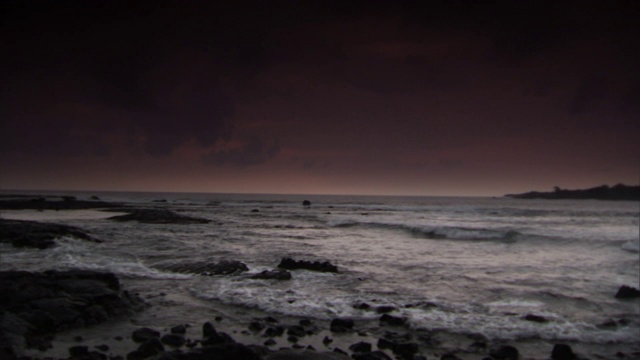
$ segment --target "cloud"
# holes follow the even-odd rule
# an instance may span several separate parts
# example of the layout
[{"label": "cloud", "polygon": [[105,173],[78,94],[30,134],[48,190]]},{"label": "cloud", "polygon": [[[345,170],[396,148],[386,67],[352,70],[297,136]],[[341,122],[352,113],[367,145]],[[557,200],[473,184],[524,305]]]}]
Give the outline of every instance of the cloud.
[{"label": "cloud", "polygon": [[239,168],[243,168],[264,163],[273,158],[280,152],[279,141],[266,141],[262,140],[257,137],[251,137],[238,147],[230,149],[214,151],[206,155],[202,158],[203,162],[209,164],[235,167]]}]

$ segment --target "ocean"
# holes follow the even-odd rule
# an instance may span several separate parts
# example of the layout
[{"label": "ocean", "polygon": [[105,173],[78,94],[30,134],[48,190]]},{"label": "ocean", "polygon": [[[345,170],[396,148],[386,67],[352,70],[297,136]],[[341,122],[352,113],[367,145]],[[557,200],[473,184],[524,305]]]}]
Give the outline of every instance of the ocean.
[{"label": "ocean", "polygon": [[[103,200],[137,206],[167,208],[185,215],[210,219],[211,223],[186,225],[123,223],[106,219],[116,214],[95,210],[39,211],[15,210],[0,213],[5,218],[45,221],[78,226],[105,242],[97,244],[70,238],[57,239],[58,246],[49,250],[19,249],[0,243],[0,270],[88,269],[115,272],[124,284],[152,302],[154,311],[133,320],[138,325],[165,327],[186,321],[203,322],[217,312],[244,326],[257,316],[312,319],[320,322],[339,317],[375,322],[381,315],[357,305],[393,307],[392,315],[406,317],[410,329],[436,334],[482,338],[492,342],[528,341],[563,342],[586,349],[640,351],[640,301],[618,300],[614,296],[621,285],[640,286],[639,238],[639,203],[634,201],[532,200],[505,198],[214,194],[93,192],[73,194],[83,199],[96,194]],[[236,260],[246,264],[251,274],[275,268],[284,256],[300,260],[327,261],[339,267],[339,274],[296,270],[288,281],[250,279],[247,275],[203,276],[166,270],[191,263]],[[542,317],[544,322],[526,320],[527,314]],[[310,200],[311,206],[302,206],[303,200]]]}]

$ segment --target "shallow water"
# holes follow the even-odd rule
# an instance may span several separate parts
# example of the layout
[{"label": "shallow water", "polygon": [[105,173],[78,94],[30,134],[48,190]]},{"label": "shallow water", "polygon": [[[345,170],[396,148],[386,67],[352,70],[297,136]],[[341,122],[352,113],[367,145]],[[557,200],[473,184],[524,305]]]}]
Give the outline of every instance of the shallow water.
[{"label": "shallow water", "polygon": [[[79,226],[105,242],[99,245],[66,238],[56,240],[60,246],[47,250],[26,250],[1,246],[0,269],[46,270],[75,268],[113,271],[144,295],[163,293],[170,301],[158,302],[167,319],[178,319],[186,313],[204,313],[208,302],[213,307],[222,304],[287,316],[302,316],[324,321],[339,316],[365,321],[379,317],[375,312],[355,309],[354,304],[391,305],[398,309],[391,314],[408,317],[411,328],[469,335],[478,334],[495,341],[542,339],[553,342],[572,341],[588,344],[637,346],[640,329],[640,302],[615,300],[614,295],[621,284],[637,287],[640,281],[638,255],[638,202],[521,200],[502,198],[451,198],[322,196],[98,193],[105,201],[125,201],[138,205],[164,207],[186,214],[213,220],[208,224],[180,225],[158,225],[114,222],[105,218],[114,214],[92,210],[74,211],[3,211],[2,217],[55,222]],[[173,273],[161,270],[168,265],[203,261],[238,260],[247,264],[252,274],[275,267],[283,256],[311,260],[327,260],[339,267],[339,275],[296,270],[291,281],[250,280],[245,275],[212,277]],[[250,321],[251,311],[236,311],[233,315],[239,323]],[[529,314],[544,316],[549,322],[539,323],[523,320]],[[599,326],[612,319],[620,324],[611,328]],[[303,198],[312,201],[310,208],[301,205]]]}]

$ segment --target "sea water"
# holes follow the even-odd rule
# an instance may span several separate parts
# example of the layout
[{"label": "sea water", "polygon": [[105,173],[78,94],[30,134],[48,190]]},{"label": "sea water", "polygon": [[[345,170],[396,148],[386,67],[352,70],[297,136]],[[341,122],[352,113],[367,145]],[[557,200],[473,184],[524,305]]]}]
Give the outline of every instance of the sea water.
[{"label": "sea water", "polygon": [[[380,314],[358,308],[358,304],[395,307],[391,315],[407,317],[411,329],[483,336],[490,340],[538,339],[603,344],[637,344],[640,331],[640,302],[618,300],[614,296],[620,285],[639,286],[639,212],[638,201],[532,200],[497,198],[334,196],[128,193],[97,193],[102,200],[123,202],[135,206],[167,208],[186,215],[210,219],[211,223],[186,225],[123,223],[106,219],[115,214],[93,210],[61,211],[2,211],[0,217],[61,223],[81,227],[105,242],[97,244],[70,238],[57,239],[58,246],[49,250],[17,249],[2,244],[0,270],[90,269],[114,272],[144,295],[160,291],[173,300],[158,304],[168,319],[176,319],[188,312],[196,318],[209,304],[221,304],[282,316],[298,316],[321,320],[343,317],[374,321]],[[171,272],[163,269],[198,262],[243,261],[251,274],[275,268],[282,258],[329,261],[340,269],[338,274],[296,270],[291,281],[257,280],[244,275],[208,276]],[[547,319],[542,323],[525,320],[525,315],[536,315]],[[235,312],[238,322],[249,322],[241,310]],[[309,200],[312,206],[302,206],[302,200]]]}]

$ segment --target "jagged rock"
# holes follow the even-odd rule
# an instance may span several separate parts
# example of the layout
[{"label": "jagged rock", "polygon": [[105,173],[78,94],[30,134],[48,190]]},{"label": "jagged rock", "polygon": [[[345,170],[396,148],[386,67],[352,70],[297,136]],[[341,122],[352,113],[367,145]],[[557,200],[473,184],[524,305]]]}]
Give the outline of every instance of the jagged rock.
[{"label": "jagged rock", "polygon": [[576,359],[576,356],[572,349],[569,345],[563,344],[555,344],[552,350],[551,357],[554,360],[572,360]]},{"label": "jagged rock", "polygon": [[10,243],[15,247],[29,247],[41,249],[49,248],[56,245],[54,239],[66,236],[92,242],[100,243],[102,241],[89,235],[79,228],[72,226],[31,221],[13,220],[0,219],[0,242]]},{"label": "jagged rock", "polygon": [[133,331],[131,337],[134,342],[139,343],[143,343],[151,339],[158,339],[160,336],[160,332],[157,331],[150,328],[144,327],[145,328],[140,328]]},{"label": "jagged rock", "polygon": [[615,298],[622,299],[631,299],[640,297],[640,290],[636,289],[636,288],[625,285],[624,285],[619,288],[619,289],[615,296]]},{"label": "jagged rock", "polygon": [[268,270],[262,271],[262,272],[251,276],[252,279],[265,279],[286,280],[290,280],[292,277],[291,273],[285,269],[276,269],[272,270]]},{"label": "jagged rock", "polygon": [[171,334],[179,334],[184,335],[186,332],[186,326],[184,325],[178,325],[176,326],[171,328],[170,330]]},{"label": "jagged rock", "polygon": [[504,345],[493,348],[488,352],[490,356],[497,360],[517,360],[519,357],[519,352],[514,346]]},{"label": "jagged rock", "polygon": [[336,318],[331,321],[330,326],[330,331],[333,332],[347,332],[353,329],[354,325],[354,321],[351,319],[344,319]]},{"label": "jagged rock", "polygon": [[401,326],[405,324],[407,320],[408,319],[400,317],[392,316],[387,314],[383,314],[380,318],[380,324],[382,325],[386,324],[387,325],[397,326]]},{"label": "jagged rock", "polygon": [[542,316],[530,314],[529,314],[524,317],[524,320],[541,323],[546,323],[547,321],[547,319]]},{"label": "jagged rock", "polygon": [[367,342],[358,342],[349,346],[349,350],[353,351],[358,353],[371,352],[372,348],[372,344],[371,344]]},{"label": "jagged rock", "polygon": [[[114,274],[75,270],[62,272],[56,271],[49,271],[42,273],[33,273],[21,271],[12,271],[0,272],[0,338],[8,339],[7,352],[14,352],[26,343],[28,347],[49,348],[52,335],[59,330],[94,324],[141,310],[145,305],[142,300],[121,289],[118,279]],[[99,356],[90,352],[92,357]]]},{"label": "jagged rock", "polygon": [[137,221],[141,223],[152,224],[200,224],[209,223],[210,220],[182,215],[166,209],[135,209],[131,210],[127,210],[131,212],[125,215],[121,215],[110,217],[109,220],[122,221]]},{"label": "jagged rock", "polygon": [[290,258],[283,258],[278,266],[280,268],[290,270],[303,269],[322,272],[329,272],[338,273],[338,268],[334,265],[327,261],[323,262],[313,262],[304,260],[298,261],[294,260]]},{"label": "jagged rock", "polygon": [[166,334],[160,339],[161,343],[176,348],[178,348],[182,346],[186,343],[186,339],[182,335],[176,334]]}]

